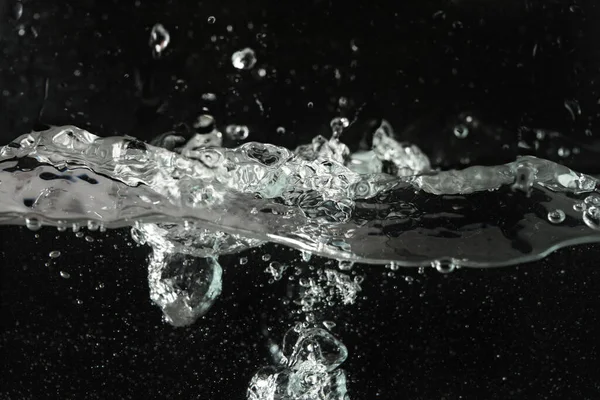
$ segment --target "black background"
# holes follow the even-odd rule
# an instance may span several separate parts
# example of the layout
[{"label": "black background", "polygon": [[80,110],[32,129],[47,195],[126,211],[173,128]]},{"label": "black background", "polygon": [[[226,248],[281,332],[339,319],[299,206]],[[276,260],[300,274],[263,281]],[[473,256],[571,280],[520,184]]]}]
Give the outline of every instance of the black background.
[{"label": "black background", "polygon": [[[439,167],[504,162],[515,158],[520,127],[557,130],[583,149],[582,154],[560,157],[551,143],[541,155],[589,173],[600,172],[595,152],[599,115],[600,10],[593,1],[490,0],[341,2],[215,1],[83,1],[75,3],[26,1],[21,19],[15,19],[14,2],[0,1],[0,134],[4,143],[40,124],[75,124],[102,136],[131,134],[147,141],[184,123],[190,125],[200,113],[210,112],[220,127],[233,122],[250,126],[250,139],[292,147],[328,130],[329,120],[336,116],[389,119],[401,138],[419,144]],[[240,267],[237,256],[221,257],[224,273],[223,295],[210,312],[192,327],[177,330],[161,322],[161,311],[149,302],[145,266],[148,249],[131,244],[126,231],[92,234],[94,243],[46,228],[35,235],[21,227],[3,227],[2,232],[2,265],[0,399],[231,399],[244,398],[246,385],[257,368],[268,364],[268,340],[278,341],[295,318],[281,299],[287,297],[286,281],[268,285],[263,252],[283,263],[300,264],[297,253],[271,245],[248,253],[249,263]],[[411,269],[396,271],[391,278],[383,267],[356,267],[366,278],[358,304],[329,311],[350,354],[345,366],[351,399],[595,399],[600,397],[598,338],[600,274],[597,270],[598,246],[582,246],[557,252],[543,261],[511,268],[482,270],[462,269],[446,276],[429,269],[422,275]],[[171,33],[171,43],[160,59],[154,59],[148,44],[150,28],[160,22]],[[247,46],[255,49],[258,61],[252,71],[236,71],[231,64],[231,53]],[[483,127],[460,141],[451,132],[465,111],[477,116]],[[582,113],[573,117],[564,105],[578,103]],[[201,99],[208,91],[217,94],[215,103]],[[47,254],[61,249],[61,257],[51,260]],[[327,261],[316,258],[311,264],[321,266]],[[71,277],[64,280],[58,271],[68,271]],[[266,77],[257,75],[258,68],[266,69]],[[339,106],[342,95],[349,105]]]}]

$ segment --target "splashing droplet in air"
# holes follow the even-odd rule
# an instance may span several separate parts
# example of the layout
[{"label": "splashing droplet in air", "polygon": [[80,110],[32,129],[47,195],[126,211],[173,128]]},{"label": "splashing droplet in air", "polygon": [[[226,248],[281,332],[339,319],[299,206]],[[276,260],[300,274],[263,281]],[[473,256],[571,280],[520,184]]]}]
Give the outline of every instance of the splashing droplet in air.
[{"label": "splashing droplet in air", "polygon": [[233,140],[244,140],[248,138],[249,134],[249,129],[247,126],[243,125],[228,125],[226,128],[226,133],[229,138]]},{"label": "splashing droplet in air", "polygon": [[460,124],[454,127],[454,134],[457,138],[462,139],[466,138],[467,137],[469,133],[469,130],[466,125]]},{"label": "splashing droplet in air", "polygon": [[554,224],[559,224],[563,222],[566,217],[565,212],[559,209],[549,211],[547,217],[550,222]]},{"label": "splashing droplet in air", "polygon": [[151,31],[149,42],[149,46],[152,48],[153,56],[156,59],[160,57],[162,53],[167,47],[170,41],[170,35],[168,31],[164,27],[162,24],[155,24]]},{"label": "splashing droplet in air", "polygon": [[243,70],[247,70],[252,69],[255,65],[257,61],[256,56],[254,50],[246,48],[241,50],[234,52],[231,59],[233,66],[237,69]]},{"label": "splashing droplet in air", "polygon": [[60,251],[56,250],[49,252],[49,257],[52,258],[56,258],[60,257],[61,253]]}]

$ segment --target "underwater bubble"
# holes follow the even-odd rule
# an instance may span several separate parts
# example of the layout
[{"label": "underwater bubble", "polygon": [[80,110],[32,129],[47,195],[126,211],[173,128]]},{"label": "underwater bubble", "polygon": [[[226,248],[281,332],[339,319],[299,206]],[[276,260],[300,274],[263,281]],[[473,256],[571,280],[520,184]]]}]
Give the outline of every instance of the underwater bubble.
[{"label": "underwater bubble", "polygon": [[69,279],[70,278],[70,274],[68,272],[64,271],[60,271],[59,273],[61,277],[65,279]]},{"label": "underwater bubble", "polygon": [[558,155],[563,158],[565,158],[569,157],[571,153],[569,149],[563,146],[558,149]]},{"label": "underwater bubble", "polygon": [[354,263],[353,261],[343,260],[339,260],[338,263],[338,267],[339,269],[344,271],[348,271],[352,269],[354,265]]},{"label": "underwater bubble", "polygon": [[284,134],[286,133],[286,129],[283,127],[281,126],[276,128],[276,132],[279,134]]},{"label": "underwater bubble", "polygon": [[587,206],[585,203],[577,203],[573,205],[573,207],[574,211],[578,212],[582,212],[586,210]]},{"label": "underwater bubble", "polygon": [[558,224],[563,222],[565,220],[566,216],[564,211],[560,209],[549,211],[547,217],[550,222],[554,224]]},{"label": "underwater bubble", "polygon": [[149,45],[152,49],[154,59],[155,58],[159,58],[164,50],[166,49],[169,44],[170,40],[170,36],[169,32],[165,29],[163,25],[158,23],[153,26],[150,34]]},{"label": "underwater bubble", "polygon": [[460,125],[456,125],[454,129],[454,134],[457,138],[462,139],[466,138],[468,136],[469,132],[469,131],[468,127],[462,124],[458,124]]},{"label": "underwater bubble", "polygon": [[244,140],[248,138],[249,134],[249,129],[247,126],[243,125],[228,125],[225,131],[228,137],[233,140]]},{"label": "underwater bubble", "polygon": [[246,257],[241,257],[239,260],[239,264],[242,265],[243,265],[247,264],[248,260],[248,258]]},{"label": "underwater bubble", "polygon": [[246,70],[252,69],[256,65],[257,59],[254,51],[250,48],[244,48],[244,49],[234,52],[231,58],[232,63],[235,69]]},{"label": "underwater bubble", "polygon": [[599,208],[595,206],[590,206],[592,207],[587,208],[583,214],[583,219],[586,224],[586,225],[595,230],[600,230],[600,208]]},{"label": "underwater bubble", "polygon": [[56,258],[60,257],[61,253],[60,251],[56,250],[49,252],[49,257],[52,258]]},{"label": "underwater bubble", "polygon": [[589,195],[591,196],[587,196],[584,200],[584,202],[586,205],[590,205],[598,207],[600,206],[600,196],[596,195]]},{"label": "underwater bubble", "polygon": [[25,221],[26,225],[27,228],[32,231],[36,231],[42,228],[42,222],[36,217],[26,217]]},{"label": "underwater bubble", "polygon": [[210,24],[214,24],[216,22],[216,18],[213,16],[209,16],[207,20],[208,23]]},{"label": "underwater bubble", "polygon": [[452,272],[456,269],[457,265],[455,261],[451,260],[450,261],[442,260],[434,260],[431,264],[431,266],[437,270],[439,272],[443,274],[447,274]]},{"label": "underwater bubble", "polygon": [[23,4],[19,1],[20,2],[16,2],[13,8],[13,15],[16,21],[17,19],[17,21],[22,17],[23,13]]}]

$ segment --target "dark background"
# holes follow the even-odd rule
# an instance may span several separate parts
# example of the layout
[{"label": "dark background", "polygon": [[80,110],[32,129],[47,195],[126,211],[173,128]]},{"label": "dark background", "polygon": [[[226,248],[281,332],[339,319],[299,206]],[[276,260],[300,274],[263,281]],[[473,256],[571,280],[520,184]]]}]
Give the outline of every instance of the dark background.
[{"label": "dark background", "polygon": [[[44,124],[75,124],[102,136],[131,134],[145,140],[194,121],[200,113],[212,113],[221,129],[230,122],[250,126],[250,139],[293,147],[329,130],[329,119],[340,115],[356,121],[344,138],[352,146],[372,119],[388,118],[400,138],[416,143],[441,167],[506,162],[527,151],[568,165],[583,172],[600,173],[598,155],[600,54],[600,9],[594,1],[456,0],[331,2],[227,1],[87,1],[71,2],[23,1],[23,15],[17,20],[12,1],[0,1],[0,134],[3,143]],[[286,302],[286,281],[270,285],[261,256],[265,251],[280,262],[301,265],[296,253],[274,245],[249,252],[249,264],[238,266],[239,255],[220,258],[225,271],[223,294],[211,311],[191,328],[175,329],[161,322],[161,311],[149,302],[145,267],[148,250],[132,244],[126,231],[93,234],[94,243],[46,227],[36,236],[22,227],[2,227],[0,399],[244,399],[246,385],[257,368],[268,364],[268,339],[278,342],[295,318]],[[328,311],[338,324],[334,331],[348,346],[350,355],[345,365],[351,399],[596,399],[600,397],[599,353],[600,274],[597,267],[599,246],[582,246],[557,252],[543,261],[510,268],[484,270],[464,269],[445,276],[429,269],[423,276],[412,269],[396,271],[391,278],[383,267],[356,267],[366,278],[358,304]],[[148,44],[150,30],[156,22],[166,26],[172,41],[160,59],[154,59]],[[259,60],[251,71],[236,71],[231,64],[231,53],[247,46],[254,49]],[[561,132],[534,151],[517,147],[536,128]],[[481,122],[463,141],[456,138],[451,131],[468,113]],[[581,150],[560,157],[558,147]],[[217,101],[202,100],[203,93],[216,93]],[[61,249],[61,257],[51,260],[47,254]],[[320,266],[327,261],[317,258],[310,264]],[[67,270],[71,277],[64,280],[58,272]]]}]

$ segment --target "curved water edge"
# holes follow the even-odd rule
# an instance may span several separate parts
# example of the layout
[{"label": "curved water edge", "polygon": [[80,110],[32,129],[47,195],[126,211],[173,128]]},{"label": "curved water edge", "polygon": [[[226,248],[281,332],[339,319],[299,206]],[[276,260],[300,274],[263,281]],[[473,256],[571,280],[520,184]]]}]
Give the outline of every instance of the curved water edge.
[{"label": "curved water edge", "polygon": [[[218,147],[219,132],[197,136],[174,152],[127,137],[102,138],[70,125],[24,135],[0,149],[0,224],[24,224],[33,229],[47,224],[62,229],[92,225],[103,229],[134,226],[138,240],[159,248],[193,255],[217,257],[271,241],[322,256],[361,263],[424,266],[440,263],[468,267],[496,267],[537,260],[562,247],[600,241],[598,180],[549,161],[532,157],[522,157],[512,163],[491,167],[474,166],[458,171],[431,171],[428,160],[415,146],[398,142],[388,133],[389,127],[376,131],[373,150],[350,154],[347,147],[336,138],[328,141],[321,136],[294,151],[268,144],[250,142],[233,149]],[[392,170],[385,170],[384,162],[392,163]],[[552,218],[552,212],[561,214],[562,218]]]}]

